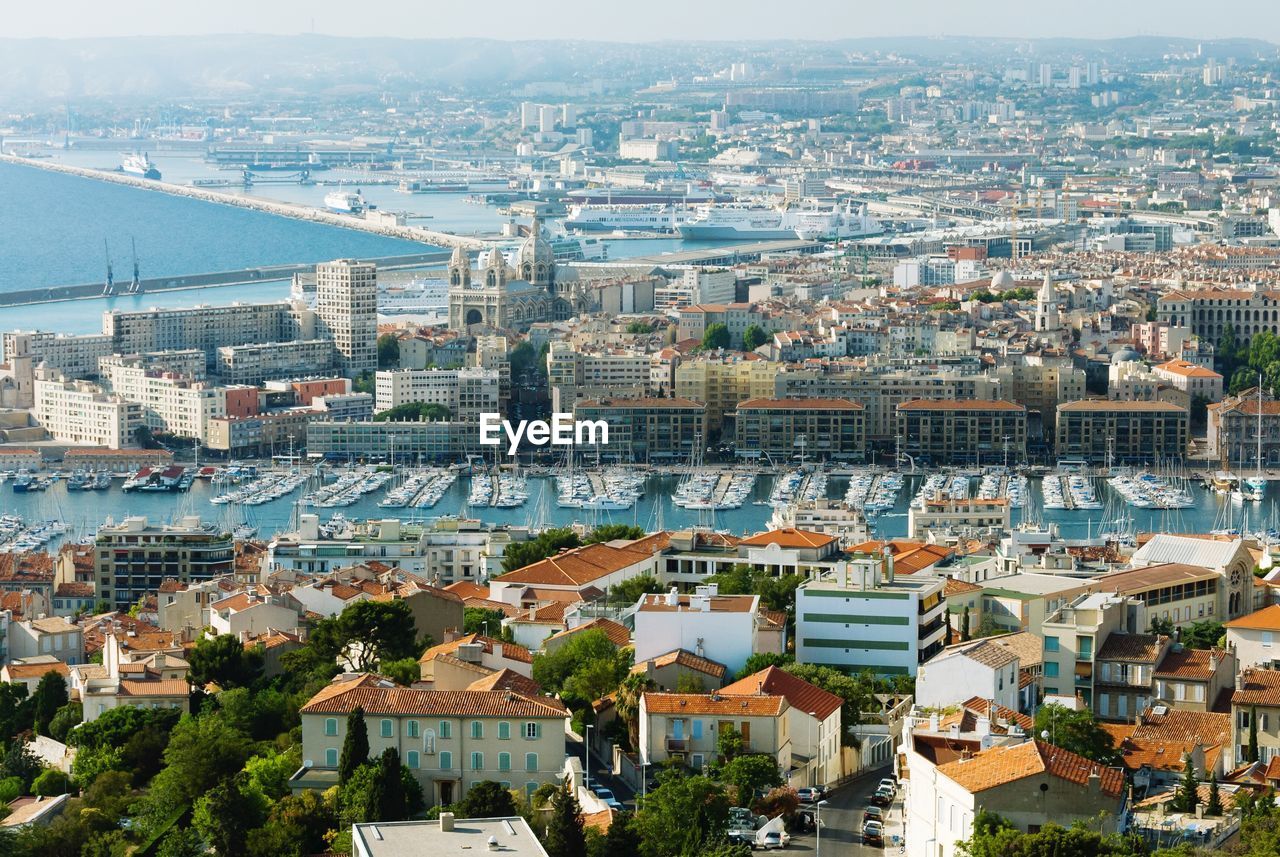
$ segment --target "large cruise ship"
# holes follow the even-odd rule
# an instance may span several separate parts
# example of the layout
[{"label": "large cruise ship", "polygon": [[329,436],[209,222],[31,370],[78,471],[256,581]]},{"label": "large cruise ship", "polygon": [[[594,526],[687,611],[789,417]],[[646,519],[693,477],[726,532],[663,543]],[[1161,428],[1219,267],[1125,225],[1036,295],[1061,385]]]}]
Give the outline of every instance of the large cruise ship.
[{"label": "large cruise ship", "polygon": [[666,204],[691,206],[706,203],[732,201],[731,196],[714,192],[694,185],[685,185],[666,187],[634,187],[612,186],[578,189],[566,193],[566,202],[571,205],[579,204],[626,205]]},{"label": "large cruise ship", "polygon": [[160,172],[150,160],[146,153],[134,153],[124,155],[121,168],[123,172],[154,180],[160,180],[162,176]]},{"label": "large cruise ship", "polygon": [[674,232],[679,221],[687,218],[691,212],[690,208],[665,204],[582,204],[572,206],[564,223],[565,228],[586,231],[615,231]]},{"label": "large cruise ship", "polygon": [[693,216],[678,223],[677,231],[681,238],[696,240],[782,240],[796,238],[803,240],[858,237],[879,234],[883,229],[863,208],[856,211],[837,208],[776,208],[752,204],[698,205]]},{"label": "large cruise ship", "polygon": [[398,314],[444,312],[448,304],[448,281],[443,279],[428,279],[416,277],[402,285],[384,285],[379,282],[377,296],[377,309],[380,314]]}]

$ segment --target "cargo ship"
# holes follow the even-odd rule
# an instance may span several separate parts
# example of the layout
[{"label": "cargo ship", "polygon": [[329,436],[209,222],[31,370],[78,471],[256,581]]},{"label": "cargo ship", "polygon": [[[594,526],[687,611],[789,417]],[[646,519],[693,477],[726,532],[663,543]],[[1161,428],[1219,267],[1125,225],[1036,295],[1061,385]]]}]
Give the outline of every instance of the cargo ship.
[{"label": "cargo ship", "polygon": [[150,160],[146,153],[135,153],[124,155],[121,167],[122,172],[153,180],[160,180],[162,176],[160,172]]}]

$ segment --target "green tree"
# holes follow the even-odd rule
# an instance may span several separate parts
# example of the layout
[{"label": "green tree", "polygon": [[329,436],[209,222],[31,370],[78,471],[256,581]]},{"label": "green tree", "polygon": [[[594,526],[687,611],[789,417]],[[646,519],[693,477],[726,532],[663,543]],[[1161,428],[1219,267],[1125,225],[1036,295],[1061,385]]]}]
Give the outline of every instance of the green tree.
[{"label": "green tree", "polygon": [[631,812],[624,810],[615,812],[606,835],[600,838],[597,846],[591,851],[591,857],[642,857],[641,842],[634,825],[634,816]]},{"label": "green tree", "polygon": [[249,832],[262,824],[266,818],[266,805],[262,795],[247,787],[246,779],[242,774],[219,783],[198,799],[195,804],[192,821],[197,831],[221,855],[238,855],[246,853]]},{"label": "green tree", "polygon": [[33,720],[31,700],[28,695],[28,687],[23,683],[0,683],[0,745],[11,737],[31,728]]},{"label": "green tree", "polygon": [[457,818],[498,818],[519,815],[512,793],[496,781],[484,780],[474,784],[462,799],[453,805],[452,810]]},{"label": "green tree", "polygon": [[50,671],[42,676],[32,697],[33,718],[34,728],[37,734],[48,735],[50,723],[61,707],[68,703],[68,693],[65,679],[58,672]]},{"label": "green tree", "polygon": [[1172,620],[1155,616],[1152,615],[1147,633],[1173,637],[1175,631]]},{"label": "green tree", "polygon": [[448,407],[437,403],[417,402],[410,402],[401,404],[375,414],[373,418],[375,422],[435,422],[448,421],[452,415]]},{"label": "green tree", "polygon": [[395,822],[405,820],[408,814],[404,785],[401,773],[402,767],[398,751],[394,748],[387,747],[379,758],[371,803],[377,806],[377,821]]},{"label": "green tree", "polygon": [[754,324],[748,327],[744,332],[743,337],[743,349],[746,351],[753,351],[763,345],[770,341],[769,335],[760,325]]},{"label": "green tree", "polygon": [[583,544],[576,532],[567,527],[547,530],[528,542],[521,542],[508,545],[503,556],[502,567],[504,571],[512,571],[530,565],[564,550],[579,547]]},{"label": "green tree", "polygon": [[543,843],[545,849],[550,857],[586,857],[586,839],[580,806],[567,778],[565,782],[551,798],[551,813]]},{"label": "green tree", "polygon": [[971,638],[971,633],[970,614],[967,604],[962,611],[960,626],[960,638],[961,642],[968,642]]},{"label": "green tree", "polygon": [[1251,707],[1249,719],[1249,733],[1246,757],[1246,761],[1253,763],[1259,762],[1259,755],[1256,707]]},{"label": "green tree", "polygon": [[1223,810],[1219,788],[1216,776],[1216,772],[1211,772],[1208,800],[1206,806],[1205,815],[1218,816],[1223,815]]},{"label": "green tree", "polygon": [[205,857],[207,850],[205,843],[198,832],[192,827],[175,826],[161,839],[155,857]]},{"label": "green tree", "polygon": [[717,584],[719,594],[724,595],[754,594],[753,589],[752,567],[745,564],[736,564],[728,570],[707,577],[706,584]]},{"label": "green tree", "polygon": [[662,592],[662,585],[655,576],[648,574],[641,574],[627,579],[616,585],[609,587],[608,600],[610,604],[631,606],[637,603],[641,595]]},{"label": "green tree", "polygon": [[879,708],[874,695],[877,691],[876,679],[867,670],[855,678],[830,667],[811,664],[791,664],[783,667],[786,671],[842,699],[841,718],[844,729],[841,739],[843,746],[850,747],[857,746],[857,738],[850,730],[861,721],[862,712]]},{"label": "green tree", "polygon": [[1194,649],[1208,649],[1220,645],[1224,642],[1225,628],[1223,623],[1211,620],[1202,620],[1185,627],[1179,641],[1187,648]]},{"label": "green tree", "polygon": [[357,671],[368,671],[377,663],[384,660],[400,660],[417,657],[421,652],[413,616],[409,605],[403,600],[381,601],[364,600],[348,605],[339,616],[339,628],[345,640],[354,644],[347,647],[347,657]]},{"label": "green tree", "polygon": [[701,343],[701,349],[708,351],[722,349],[728,349],[731,345],[731,336],[726,325],[722,323],[713,323],[706,328]]},{"label": "green tree", "polygon": [[58,741],[65,743],[69,732],[83,720],[82,705],[78,702],[69,702],[60,707],[49,724],[49,736]]},{"label": "green tree", "polygon": [[166,765],[153,781],[151,793],[159,793],[168,800],[189,804],[238,773],[251,754],[251,743],[245,734],[227,725],[219,713],[208,713],[198,716],[184,715],[173,729],[163,756]]},{"label": "green tree", "polygon": [[620,682],[614,696],[614,701],[618,716],[625,725],[629,749],[634,750],[638,748],[639,719],[640,700],[645,692],[654,689],[655,685],[644,672],[635,672],[628,675]]},{"label": "green tree", "polygon": [[1179,811],[1190,814],[1194,813],[1199,801],[1198,796],[1198,782],[1192,758],[1188,753],[1185,762],[1183,776],[1175,797],[1175,806]]},{"label": "green tree", "polygon": [[291,793],[289,781],[292,776],[299,768],[302,761],[300,748],[296,744],[281,752],[262,751],[245,763],[244,770],[249,786],[262,794],[271,801],[277,801]]},{"label": "green tree", "polygon": [[751,806],[757,789],[771,789],[782,785],[782,778],[776,761],[773,757],[763,754],[738,755],[726,763],[721,770],[719,779],[736,790],[736,804],[740,806]]},{"label": "green tree", "polygon": [[503,621],[506,617],[502,610],[473,607],[466,607],[464,611],[464,634],[479,634],[508,642],[515,642],[511,630],[503,625]]},{"label": "green tree", "polygon": [[945,634],[944,645],[949,646],[953,644],[953,633],[951,611],[949,605],[944,611]]},{"label": "green tree", "polygon": [[199,640],[188,657],[190,665],[190,681],[198,687],[213,683],[224,689],[250,686],[263,671],[263,655],[257,648],[247,649],[237,636],[228,634],[212,637],[204,637]]},{"label": "green tree", "polygon": [[415,682],[420,680],[421,674],[421,666],[416,658],[412,657],[393,661],[383,661],[379,666],[379,672],[402,686],[410,686]]},{"label": "green tree", "polygon": [[24,792],[29,789],[36,778],[42,772],[43,767],[39,761],[21,740],[11,740],[0,759],[0,780],[4,780],[12,777],[20,780]]},{"label": "green tree", "polygon": [[510,352],[509,360],[512,377],[526,376],[530,371],[539,372],[539,356],[537,352],[529,341],[525,340],[517,344]]},{"label": "green tree", "polygon": [[1049,731],[1052,744],[1097,762],[1110,765],[1117,757],[1109,735],[1098,725],[1092,713],[1086,709],[1075,711],[1057,704],[1049,704],[1038,709],[1035,716],[1035,734]]},{"label": "green tree", "polygon": [[[532,676],[546,691],[554,693],[566,688],[566,683],[577,673],[583,677],[573,684],[584,696],[598,688],[598,684],[611,674],[613,683],[607,685],[606,693],[616,687],[630,671],[631,650],[619,650],[601,629],[593,629],[575,634],[552,652],[538,654],[533,657]],[[590,702],[597,697],[584,700]]]},{"label": "green tree", "polygon": [[398,368],[400,355],[400,346],[398,337],[391,333],[384,333],[377,338],[377,350],[378,368],[384,369]]},{"label": "green tree", "polygon": [[266,825],[250,832],[248,850],[250,857],[302,857],[328,851],[325,834],[339,825],[333,793],[323,796],[312,789],[296,795],[286,795],[272,805]]},{"label": "green tree", "polygon": [[787,653],[757,652],[749,656],[743,667],[734,676],[735,681],[739,680],[762,670],[770,666],[775,666],[783,668],[795,662],[794,655]]},{"label": "green tree", "polygon": [[592,544],[618,540],[632,541],[643,538],[647,535],[643,527],[618,523],[597,525],[585,538],[584,544]]},{"label": "green tree", "polygon": [[701,855],[708,846],[722,838],[726,834],[730,801],[722,784],[701,776],[686,776],[676,770],[664,770],[657,775],[659,786],[642,797],[635,822],[643,844],[642,852],[653,857],[679,857],[683,855]]},{"label": "green tree", "polygon": [[717,734],[717,752],[720,758],[727,764],[739,756],[745,750],[745,744],[742,733],[732,726],[728,725],[722,727]]},{"label": "green tree", "polygon": [[70,781],[68,776],[60,770],[52,768],[47,768],[32,782],[32,790],[34,794],[48,797],[67,793],[70,789]]},{"label": "green tree", "polygon": [[348,715],[344,740],[339,762],[339,784],[345,784],[360,766],[368,761],[370,749],[363,708],[357,704]]},{"label": "green tree", "polygon": [[645,335],[653,332],[653,327],[646,323],[638,321],[633,321],[627,325],[626,330],[627,334]]}]

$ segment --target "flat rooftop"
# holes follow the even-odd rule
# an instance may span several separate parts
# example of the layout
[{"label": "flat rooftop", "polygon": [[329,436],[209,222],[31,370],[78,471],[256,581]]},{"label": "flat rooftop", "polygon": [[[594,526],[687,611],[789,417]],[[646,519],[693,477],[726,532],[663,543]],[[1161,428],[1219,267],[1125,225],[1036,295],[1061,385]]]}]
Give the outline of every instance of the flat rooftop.
[{"label": "flat rooftop", "polygon": [[443,830],[441,820],[358,824],[352,827],[352,845],[354,857],[474,857],[492,852],[488,844],[492,836],[498,847],[492,851],[511,857],[547,857],[547,853],[522,817],[454,820],[452,830]]}]

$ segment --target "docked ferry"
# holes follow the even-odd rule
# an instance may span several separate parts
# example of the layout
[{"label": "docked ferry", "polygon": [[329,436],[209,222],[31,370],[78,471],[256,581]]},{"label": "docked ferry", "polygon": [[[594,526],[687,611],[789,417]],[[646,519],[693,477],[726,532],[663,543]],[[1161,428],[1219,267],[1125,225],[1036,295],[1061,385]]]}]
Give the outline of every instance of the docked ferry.
[{"label": "docked ferry", "polygon": [[146,153],[134,153],[124,155],[121,167],[123,172],[153,180],[160,180],[162,176],[160,172],[150,160]]},{"label": "docked ferry", "polygon": [[681,238],[696,240],[782,240],[796,238],[802,240],[861,237],[882,233],[881,225],[867,214],[865,208],[854,211],[832,207],[780,208],[744,203],[740,204],[698,206],[693,216],[678,223],[677,231]]}]

